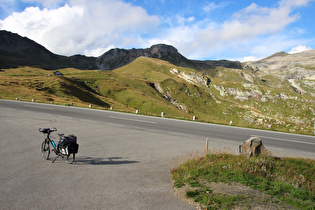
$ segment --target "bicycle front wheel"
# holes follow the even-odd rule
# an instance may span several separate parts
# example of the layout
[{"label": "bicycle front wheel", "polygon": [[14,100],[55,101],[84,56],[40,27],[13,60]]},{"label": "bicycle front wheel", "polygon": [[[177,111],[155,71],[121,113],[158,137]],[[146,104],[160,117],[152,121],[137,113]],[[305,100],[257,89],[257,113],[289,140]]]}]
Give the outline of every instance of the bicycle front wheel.
[{"label": "bicycle front wheel", "polygon": [[71,153],[71,154],[65,156],[65,162],[70,164],[74,162],[75,158],[75,153]]},{"label": "bicycle front wheel", "polygon": [[50,148],[49,141],[45,140],[42,142],[41,148],[42,156],[47,160],[49,160],[50,154]]}]

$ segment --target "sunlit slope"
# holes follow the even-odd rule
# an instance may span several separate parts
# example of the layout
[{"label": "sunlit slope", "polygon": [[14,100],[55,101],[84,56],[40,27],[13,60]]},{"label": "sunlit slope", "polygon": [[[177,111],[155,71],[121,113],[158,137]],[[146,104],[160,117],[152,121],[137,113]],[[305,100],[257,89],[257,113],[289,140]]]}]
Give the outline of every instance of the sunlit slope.
[{"label": "sunlit slope", "polygon": [[314,96],[308,93],[299,94],[288,80],[283,80],[273,75],[260,75],[248,68],[240,69],[232,69],[220,67],[207,71],[202,72],[187,68],[179,67],[162,60],[144,57],[140,57],[129,64],[112,71],[65,69],[61,69],[63,77],[53,76],[53,71],[26,67],[14,69],[0,70],[0,98],[27,100],[29,101],[33,98],[40,102],[62,104],[87,107],[90,103],[97,108],[110,109],[135,113],[137,109],[140,114],[160,116],[163,111],[166,117],[178,118],[192,120],[195,115],[197,121],[209,122],[247,127],[259,128],[307,134],[313,134],[313,118],[315,113]]},{"label": "sunlit slope", "polygon": [[[130,64],[113,71],[111,74],[115,81],[115,87],[121,90],[112,92],[114,98],[122,103],[126,104],[142,111],[147,112],[148,106],[141,106],[141,104],[150,104],[149,108],[158,114],[162,111],[169,115],[188,116],[191,120],[194,115],[199,121],[203,121],[242,126],[303,133],[312,133],[313,126],[312,118],[314,115],[314,97],[309,94],[298,94],[287,81],[284,81],[273,75],[262,77],[249,69],[230,69],[221,67],[201,73],[192,69],[184,68],[175,66],[167,62],[156,59],[141,57]],[[101,90],[111,91],[115,90],[108,81],[107,88]],[[168,108],[154,108],[161,107],[160,103],[165,104],[166,102]],[[169,107],[170,106],[177,109],[176,115]],[[140,99],[139,94],[146,97]],[[110,94],[101,94],[110,97]],[[156,100],[161,102],[156,104]]]},{"label": "sunlit slope", "polygon": [[[108,98],[102,96],[86,84],[85,80],[81,79],[87,75],[93,75],[93,71],[84,71],[73,69],[64,69],[65,77],[59,77],[53,76],[53,71],[49,71],[30,67],[22,67],[14,69],[0,70],[0,98],[5,99],[29,101],[35,100],[35,102],[52,103],[66,105],[84,106],[86,107],[92,104],[96,107],[103,108],[108,108],[114,104],[122,110],[127,111],[131,109]],[[67,75],[78,75],[78,77],[65,76]]]}]

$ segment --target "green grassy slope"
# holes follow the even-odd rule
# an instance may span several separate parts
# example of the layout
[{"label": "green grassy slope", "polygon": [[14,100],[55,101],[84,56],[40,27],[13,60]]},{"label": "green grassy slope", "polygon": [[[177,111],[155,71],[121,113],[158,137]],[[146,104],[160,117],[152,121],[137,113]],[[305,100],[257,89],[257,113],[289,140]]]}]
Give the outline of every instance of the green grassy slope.
[{"label": "green grassy slope", "polygon": [[233,125],[307,134],[313,134],[314,97],[308,93],[301,95],[295,92],[287,81],[280,81],[272,75],[260,79],[254,72],[247,70],[219,68],[204,72],[198,72],[188,68],[178,67],[165,61],[151,58],[140,57],[128,65],[112,71],[65,69],[59,70],[65,75],[61,77],[54,77],[52,71],[27,67],[22,67],[15,69],[0,70],[0,98],[11,99],[30,100],[34,98],[40,102],[49,103],[68,104],[72,103],[76,106],[87,106],[92,103],[95,108],[109,109],[111,107],[115,110],[127,112],[134,112],[138,109],[141,114],[159,116],[163,112],[169,117],[190,120],[195,116],[199,121]]}]

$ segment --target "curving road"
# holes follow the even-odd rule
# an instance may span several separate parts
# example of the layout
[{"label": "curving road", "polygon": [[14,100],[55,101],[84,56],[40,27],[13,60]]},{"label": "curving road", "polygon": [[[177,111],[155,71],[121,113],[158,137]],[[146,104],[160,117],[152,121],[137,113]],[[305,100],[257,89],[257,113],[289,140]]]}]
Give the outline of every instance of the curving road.
[{"label": "curving road", "polygon": [[[239,144],[246,140],[251,136],[260,136],[267,149],[280,156],[295,156],[311,158],[315,158],[315,137],[274,132],[184,121],[99,110],[15,101],[0,100],[0,168],[1,190],[0,209],[88,209],[193,209],[195,208],[179,199],[173,194],[170,170],[192,156],[203,154],[205,147],[205,139],[210,138],[210,151],[226,151],[237,153]],[[57,127],[58,132],[77,135],[80,146],[76,164],[69,165],[58,159],[54,164],[42,158],[39,149],[44,136],[37,130],[41,127]]]}]

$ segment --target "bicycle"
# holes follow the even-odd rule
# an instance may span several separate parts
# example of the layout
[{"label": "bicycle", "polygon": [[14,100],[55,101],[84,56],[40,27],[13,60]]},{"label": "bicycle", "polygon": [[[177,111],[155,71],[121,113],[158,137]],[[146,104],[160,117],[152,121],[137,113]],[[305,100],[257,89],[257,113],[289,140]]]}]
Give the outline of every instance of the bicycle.
[{"label": "bicycle", "polygon": [[[41,146],[41,150],[42,156],[47,160],[51,159],[50,158],[50,152],[53,151],[57,156],[53,159],[52,163],[54,163],[57,158],[60,157],[64,158],[65,162],[70,164],[74,162],[75,158],[75,154],[78,152],[78,148],[79,146],[76,142],[76,138],[74,135],[75,139],[75,143],[70,141],[65,145],[61,145],[61,143],[65,141],[64,140],[68,138],[68,137],[63,134],[57,134],[60,138],[58,144],[55,143],[53,139],[50,138],[50,134],[58,130],[55,128],[52,129],[48,128],[42,128],[44,129],[39,128],[39,132],[43,132],[42,133],[47,135],[44,141],[42,142]],[[50,151],[50,145],[54,146],[53,147]]]}]

